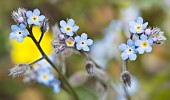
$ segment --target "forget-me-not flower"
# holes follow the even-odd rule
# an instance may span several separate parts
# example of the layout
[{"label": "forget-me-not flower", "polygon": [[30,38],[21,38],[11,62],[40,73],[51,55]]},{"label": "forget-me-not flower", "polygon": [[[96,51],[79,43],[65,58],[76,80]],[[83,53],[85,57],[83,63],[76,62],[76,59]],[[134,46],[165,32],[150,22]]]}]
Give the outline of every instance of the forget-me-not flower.
[{"label": "forget-me-not flower", "polygon": [[143,34],[140,36],[140,40],[136,40],[135,45],[138,46],[137,51],[140,53],[138,54],[142,54],[146,51],[147,52],[151,52],[152,50],[153,40],[151,38],[147,39],[149,38],[145,35]]},{"label": "forget-me-not flower", "polygon": [[88,46],[91,46],[93,44],[93,40],[91,39],[87,39],[87,37],[88,37],[86,33],[84,33],[80,36],[82,37],[78,36],[75,37],[76,45],[77,50],[81,50],[81,49],[85,51],[89,51],[90,50]]},{"label": "forget-me-not flower", "polygon": [[63,20],[60,21],[60,24],[61,28],[60,29],[62,33],[64,33],[69,36],[73,36],[74,32],[76,32],[79,28],[79,26],[75,25],[75,21],[73,19],[69,19],[67,22],[67,23]]},{"label": "forget-me-not flower", "polygon": [[148,22],[143,23],[143,18],[139,17],[135,20],[133,20],[129,22],[129,24],[130,32],[135,34],[139,34],[143,33],[146,28],[148,24]]},{"label": "forget-me-not flower", "polygon": [[61,82],[58,80],[53,80],[55,81],[51,82],[51,86],[53,90],[55,93],[59,93],[60,92],[60,88]]},{"label": "forget-me-not flower", "polygon": [[41,23],[45,18],[45,16],[44,15],[40,15],[40,13],[39,9],[34,9],[33,13],[32,11],[28,11],[27,10],[26,15],[28,18],[27,20],[28,24],[40,25],[40,21]]},{"label": "forget-me-not flower", "polygon": [[54,76],[51,72],[50,70],[39,70],[37,74],[38,74],[37,79],[38,82],[46,85],[50,85],[50,82],[54,80]]},{"label": "forget-me-not flower", "polygon": [[133,41],[130,39],[127,41],[127,45],[124,43],[120,44],[119,47],[120,50],[123,51],[121,55],[122,60],[127,60],[129,58],[131,60],[136,60],[137,57],[136,52],[135,46]]},{"label": "forget-me-not flower", "polygon": [[26,26],[24,24],[20,24],[19,27],[16,25],[12,25],[11,28],[13,32],[10,33],[10,39],[17,39],[18,42],[23,42],[23,39],[28,35],[28,31],[26,30]]},{"label": "forget-me-not flower", "polygon": [[75,41],[72,37],[69,37],[69,38],[65,40],[66,45],[69,47],[74,47]]}]

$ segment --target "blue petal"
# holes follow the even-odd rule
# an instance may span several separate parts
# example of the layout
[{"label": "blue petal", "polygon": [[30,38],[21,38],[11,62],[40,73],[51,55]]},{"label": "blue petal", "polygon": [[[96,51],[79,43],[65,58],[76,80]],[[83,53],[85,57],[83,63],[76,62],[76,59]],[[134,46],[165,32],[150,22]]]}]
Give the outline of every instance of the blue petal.
[{"label": "blue petal", "polygon": [[142,29],[138,31],[137,30],[137,34],[143,33],[145,31]]},{"label": "blue petal", "polygon": [[140,36],[141,40],[147,40],[148,37],[145,35],[143,34]]},{"label": "blue petal", "polygon": [[53,90],[55,93],[59,93],[60,91],[60,87],[55,85],[54,87],[53,85]]},{"label": "blue petal", "polygon": [[27,17],[29,18],[33,16],[33,15],[32,11],[27,11],[26,14]]},{"label": "blue petal", "polygon": [[76,36],[75,39],[76,43],[79,43],[81,39],[80,36]]},{"label": "blue petal", "polygon": [[25,24],[20,24],[19,26],[21,30],[25,30],[26,28]]},{"label": "blue petal", "polygon": [[17,40],[19,42],[23,42],[23,37],[18,37]]},{"label": "blue petal", "polygon": [[79,28],[79,26],[73,26],[73,30],[72,28],[73,32],[76,32]]},{"label": "blue petal", "polygon": [[142,41],[140,40],[136,40],[135,42],[135,46],[140,46]]},{"label": "blue petal", "polygon": [[28,31],[27,30],[23,31],[23,35],[22,33],[23,37],[26,37],[28,35]]},{"label": "blue petal", "polygon": [[124,52],[121,54],[122,61],[123,60],[129,59],[128,58],[128,54]]},{"label": "blue petal", "polygon": [[40,14],[40,13],[39,9],[34,9],[33,14],[37,16],[41,15]]},{"label": "blue petal", "polygon": [[151,52],[152,51],[152,47],[150,46],[149,46],[146,48],[146,52]]},{"label": "blue petal", "polygon": [[19,28],[17,25],[16,25],[11,25],[11,30],[14,32],[20,29]]},{"label": "blue petal", "polygon": [[13,32],[11,32],[10,35],[10,39],[16,39],[17,37],[15,33]]},{"label": "blue petal", "polygon": [[29,25],[33,24],[33,22],[30,18],[28,19],[27,20],[28,24],[31,24]]},{"label": "blue petal", "polygon": [[146,28],[148,24],[148,22],[146,22],[142,25],[143,29],[147,29]]},{"label": "blue petal", "polygon": [[33,22],[33,24],[38,25],[40,25],[40,22],[36,21],[37,22]]},{"label": "blue petal", "polygon": [[153,41],[151,38],[149,39],[148,40],[149,45],[153,45]]},{"label": "blue petal", "polygon": [[130,27],[135,27],[137,23],[134,21],[130,21],[129,24]]},{"label": "blue petal", "polygon": [[76,23],[75,22],[73,19],[69,19],[68,22],[69,25],[72,26]]},{"label": "blue petal", "polygon": [[74,33],[72,32],[66,32],[66,35],[71,36],[73,36]]},{"label": "blue petal", "polygon": [[123,43],[119,45],[119,49],[122,51],[125,51],[127,49],[127,45],[124,43]]},{"label": "blue petal", "polygon": [[93,40],[92,39],[88,39],[86,42],[87,45],[89,46],[93,44]]},{"label": "blue petal", "polygon": [[46,18],[45,17],[44,15],[40,15],[42,16],[38,16],[38,20],[41,21],[42,21]]},{"label": "blue petal", "polygon": [[77,50],[81,50],[82,48],[82,46],[78,44],[76,44],[76,46]]},{"label": "blue petal", "polygon": [[127,45],[131,47],[134,46],[134,42],[130,39],[128,39],[127,44]]},{"label": "blue petal", "polygon": [[84,32],[81,36],[82,41],[83,40],[87,40],[87,34],[85,33]]},{"label": "blue petal", "polygon": [[66,33],[65,29],[61,28],[60,29],[62,33]]},{"label": "blue petal", "polygon": [[89,51],[90,50],[88,46],[84,46],[82,49],[85,51]]},{"label": "blue petal", "polygon": [[67,24],[65,24],[67,23],[63,20],[60,21],[60,26],[64,28]]},{"label": "blue petal", "polygon": [[143,24],[143,18],[142,17],[138,17],[136,21],[137,21],[138,24]]},{"label": "blue petal", "polygon": [[137,32],[134,28],[130,28],[129,32],[130,31],[132,33],[136,33]]},{"label": "blue petal", "polygon": [[145,50],[141,47],[139,47],[138,50],[139,54],[143,54]]},{"label": "blue petal", "polygon": [[129,55],[129,59],[132,61],[136,60],[137,56],[137,55],[132,53],[132,54]]}]

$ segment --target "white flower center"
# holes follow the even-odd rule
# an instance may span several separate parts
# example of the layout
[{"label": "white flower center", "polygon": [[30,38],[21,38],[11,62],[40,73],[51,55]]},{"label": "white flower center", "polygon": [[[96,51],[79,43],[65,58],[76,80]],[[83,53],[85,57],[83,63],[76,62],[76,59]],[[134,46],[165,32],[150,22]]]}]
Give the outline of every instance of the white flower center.
[{"label": "white flower center", "polygon": [[82,46],[86,46],[87,45],[85,41],[81,40],[83,41],[80,41],[80,43]]},{"label": "white flower center", "polygon": [[70,26],[66,26],[65,28],[66,32],[68,32],[72,31],[72,27]]},{"label": "white flower center", "polygon": [[128,47],[126,51],[130,56],[131,52],[132,54],[134,50],[132,49],[134,48]]},{"label": "white flower center", "polygon": [[18,37],[21,37],[23,32],[24,31],[18,30],[16,33],[17,38]]}]

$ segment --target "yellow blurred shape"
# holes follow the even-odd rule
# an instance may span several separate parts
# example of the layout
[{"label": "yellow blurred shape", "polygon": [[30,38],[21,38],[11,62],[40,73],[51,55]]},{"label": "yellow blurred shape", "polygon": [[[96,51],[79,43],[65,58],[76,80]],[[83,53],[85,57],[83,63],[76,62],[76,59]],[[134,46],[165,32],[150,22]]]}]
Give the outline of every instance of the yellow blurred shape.
[{"label": "yellow blurred shape", "polygon": [[[11,52],[11,56],[12,60],[15,64],[24,63],[29,63],[34,61],[41,57],[41,55],[39,51],[34,43],[30,37],[26,37],[22,43],[18,42],[16,41],[18,40],[11,40],[12,47]],[[46,32],[45,34],[44,32],[44,36],[40,44],[41,44],[42,49],[44,50],[47,55],[50,55],[52,51],[51,40],[52,42],[52,34],[50,32]],[[33,29],[33,33],[37,41],[38,41],[41,35],[41,32],[39,26],[34,26]]]}]

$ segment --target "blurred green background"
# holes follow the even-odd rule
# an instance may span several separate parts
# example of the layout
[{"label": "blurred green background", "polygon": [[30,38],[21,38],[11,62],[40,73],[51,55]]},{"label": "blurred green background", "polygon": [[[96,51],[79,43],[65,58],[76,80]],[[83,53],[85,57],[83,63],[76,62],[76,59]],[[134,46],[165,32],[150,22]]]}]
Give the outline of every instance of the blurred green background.
[{"label": "blurred green background", "polygon": [[[147,53],[143,55],[138,55],[137,61],[128,63],[128,70],[134,75],[138,82],[139,88],[137,88],[135,93],[131,96],[132,100],[170,100],[170,61],[170,53],[169,51],[170,47],[170,43],[168,39],[170,35],[170,0],[1,0],[0,3],[0,56],[0,100],[72,100],[72,98],[63,90],[58,94],[53,93],[51,89],[42,85],[34,83],[27,84],[23,83],[21,78],[13,78],[7,75],[9,74],[8,69],[12,68],[15,65],[12,61],[10,57],[10,52],[11,46],[9,40],[9,34],[11,31],[10,27],[14,22],[11,17],[11,12],[19,7],[24,7],[24,8],[32,10],[36,8],[40,9],[42,14],[45,14],[49,19],[51,26],[63,19],[72,18],[76,21],[76,23],[80,28],[78,34],[85,32],[89,35],[89,37],[97,41],[101,41],[106,36],[108,31],[113,32],[114,36],[109,38],[116,38],[110,43],[109,47],[113,50],[114,57],[108,57],[107,64],[104,68],[109,74],[113,80],[121,84],[120,80],[121,66],[120,52],[117,50],[119,44],[126,41],[128,37],[127,26],[128,26],[127,22],[139,16],[139,15],[143,17],[145,21],[148,21],[150,26],[160,27],[165,33],[167,40],[163,45],[154,45],[152,53]],[[97,94],[95,91],[95,83],[94,79],[90,77],[86,82],[75,88],[82,100],[98,100]],[[85,71],[83,58],[78,55],[72,55],[66,59],[68,77],[79,71]],[[120,94],[113,88],[107,91],[107,100],[117,100]],[[114,23],[114,27],[110,27],[113,21],[117,21],[121,23],[120,28],[118,23]],[[107,48],[104,52],[108,52]],[[115,28],[113,28],[118,27],[119,31]],[[96,50],[91,52],[97,52]],[[124,100],[123,98],[118,100]],[[91,53],[94,55],[96,53]]]}]

